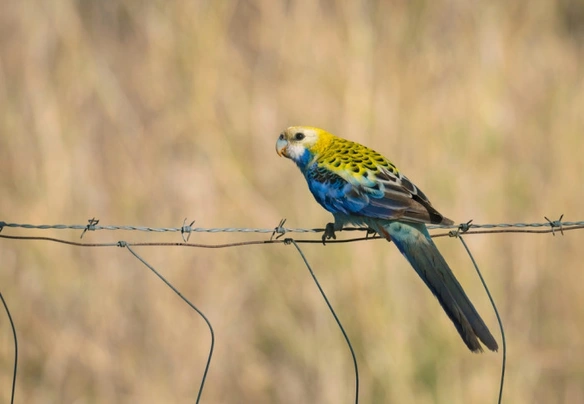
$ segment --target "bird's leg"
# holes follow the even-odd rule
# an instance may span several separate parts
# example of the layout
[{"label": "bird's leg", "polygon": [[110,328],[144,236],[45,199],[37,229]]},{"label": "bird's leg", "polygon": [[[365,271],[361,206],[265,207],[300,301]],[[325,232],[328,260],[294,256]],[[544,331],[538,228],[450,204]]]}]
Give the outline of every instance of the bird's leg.
[{"label": "bird's leg", "polygon": [[335,223],[329,222],[326,226],[324,232],[322,236],[322,241],[323,245],[326,245],[326,240],[331,239],[336,239],[336,233],[335,235],[336,228]]}]

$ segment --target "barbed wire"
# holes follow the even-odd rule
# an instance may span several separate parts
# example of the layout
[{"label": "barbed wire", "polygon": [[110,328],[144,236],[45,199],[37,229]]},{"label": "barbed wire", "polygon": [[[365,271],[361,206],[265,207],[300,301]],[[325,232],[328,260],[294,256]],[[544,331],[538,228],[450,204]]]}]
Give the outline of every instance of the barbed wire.
[{"label": "barbed wire", "polygon": [[[89,231],[98,231],[105,230],[114,231],[118,230],[162,233],[167,232],[177,232],[183,234],[183,241],[187,241],[192,233],[258,233],[283,235],[289,233],[325,233],[325,228],[284,228],[285,218],[274,228],[237,228],[233,227],[213,228],[193,227],[194,221],[187,225],[185,218],[181,227],[154,227],[123,225],[99,225],[99,219],[91,218],[86,225],[76,224],[71,225],[63,224],[25,224],[0,221],[0,232],[5,228],[17,228],[43,230],[83,230],[81,238]],[[455,230],[459,233],[472,234],[484,234],[485,232],[474,231],[482,229],[488,232],[505,232],[554,233],[557,229],[561,232],[571,230],[584,228],[584,221],[562,221],[563,215],[557,220],[552,220],[545,217],[546,222],[516,223],[474,224],[470,221],[455,225],[428,225],[428,230],[444,229]],[[361,227],[346,227],[341,231],[365,231],[369,232],[372,230]],[[348,240],[329,240],[327,242],[345,242]],[[370,240],[378,237],[365,237]],[[449,232],[443,235],[451,235]],[[434,235],[438,238],[442,235]]]},{"label": "barbed wire", "polygon": [[[350,351],[354,365],[355,377],[355,404],[359,399],[359,376],[357,360],[351,343],[343,327],[298,243],[343,243],[379,239],[371,229],[359,227],[344,228],[343,231],[356,231],[365,232],[365,236],[338,240],[308,239],[280,238],[289,233],[305,234],[312,233],[324,233],[326,228],[284,228],[286,220],[282,219],[275,228],[211,228],[193,227],[195,221],[188,223],[185,218],[181,227],[155,227],[116,225],[99,225],[99,219],[91,218],[86,225],[48,224],[35,225],[0,221],[0,233],[6,228],[17,228],[31,230],[82,230],[81,239],[89,231],[107,230],[112,231],[118,230],[163,233],[168,232],[177,232],[181,234],[183,242],[129,242],[122,240],[106,243],[95,243],[77,242],[53,237],[0,234],[0,238],[22,240],[42,240],[84,247],[118,247],[125,248],[159,278],[191,308],[203,318],[210,330],[211,342],[205,368],[195,403],[199,403],[210,365],[214,347],[214,332],[211,323],[203,313],[185,297],[151,265],[130,248],[136,246],[173,246],[211,248],[222,248],[260,244],[272,244],[281,243],[295,246],[345,339]],[[503,348],[501,377],[498,402],[501,404],[506,363],[506,345],[503,325],[492,297],[477,265],[461,234],[518,233],[551,233],[555,235],[557,230],[563,235],[565,231],[584,229],[584,221],[562,221],[563,215],[557,220],[551,220],[545,217],[546,222],[518,223],[475,224],[470,221],[456,225],[428,225],[431,230],[443,229],[449,231],[441,233],[433,233],[432,237],[450,236],[459,238],[470,258],[486,291],[496,314],[502,336]],[[192,233],[250,233],[271,234],[269,239],[245,241],[217,244],[190,243],[189,239]],[[11,404],[14,401],[18,350],[16,330],[12,324],[15,343],[15,355]],[[10,311],[0,292],[0,298],[11,321]]]}]

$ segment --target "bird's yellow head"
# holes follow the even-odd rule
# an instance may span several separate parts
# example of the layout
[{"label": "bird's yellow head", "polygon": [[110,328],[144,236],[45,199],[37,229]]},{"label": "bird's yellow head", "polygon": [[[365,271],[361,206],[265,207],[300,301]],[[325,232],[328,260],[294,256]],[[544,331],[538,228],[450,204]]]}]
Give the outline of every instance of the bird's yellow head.
[{"label": "bird's yellow head", "polygon": [[276,151],[278,155],[286,157],[294,161],[299,165],[306,164],[315,156],[324,151],[334,138],[334,136],[322,129],[305,126],[293,126],[286,129],[280,134],[276,143]]}]

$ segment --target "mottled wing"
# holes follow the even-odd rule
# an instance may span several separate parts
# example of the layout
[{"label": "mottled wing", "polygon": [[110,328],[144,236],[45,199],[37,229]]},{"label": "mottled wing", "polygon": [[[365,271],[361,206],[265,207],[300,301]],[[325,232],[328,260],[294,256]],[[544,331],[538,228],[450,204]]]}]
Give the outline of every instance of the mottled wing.
[{"label": "mottled wing", "polygon": [[[360,214],[379,218],[409,220],[416,222],[439,224],[452,224],[453,222],[442,215],[432,206],[426,195],[411,182],[408,178],[401,174],[391,172],[384,167],[379,167],[377,172],[367,175],[373,177],[372,181],[360,181],[354,188],[354,191],[358,193],[365,193],[369,198],[369,203],[365,208],[360,211]],[[373,190],[379,189],[380,192],[369,192],[369,185],[373,181]]]},{"label": "mottled wing", "polygon": [[380,165],[373,170],[368,169],[357,174],[346,170],[336,170],[325,163],[319,162],[305,172],[310,190],[321,205],[330,212],[392,220],[406,220],[423,223],[452,224],[451,220],[443,217],[431,204],[425,195],[412,183],[404,176],[396,172],[392,172]]}]

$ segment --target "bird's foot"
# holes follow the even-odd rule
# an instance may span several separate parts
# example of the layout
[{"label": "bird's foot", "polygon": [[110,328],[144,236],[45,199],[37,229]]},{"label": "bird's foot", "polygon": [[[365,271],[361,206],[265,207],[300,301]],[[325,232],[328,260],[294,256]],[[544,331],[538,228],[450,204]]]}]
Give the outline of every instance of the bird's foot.
[{"label": "bird's foot", "polygon": [[368,239],[369,237],[374,235],[377,234],[377,231],[369,227],[366,230],[366,234],[365,238]]},{"label": "bird's foot", "polygon": [[322,241],[323,245],[326,245],[326,240],[331,239],[335,239],[336,241],[335,227],[334,223],[327,223],[325,230],[322,237]]}]

